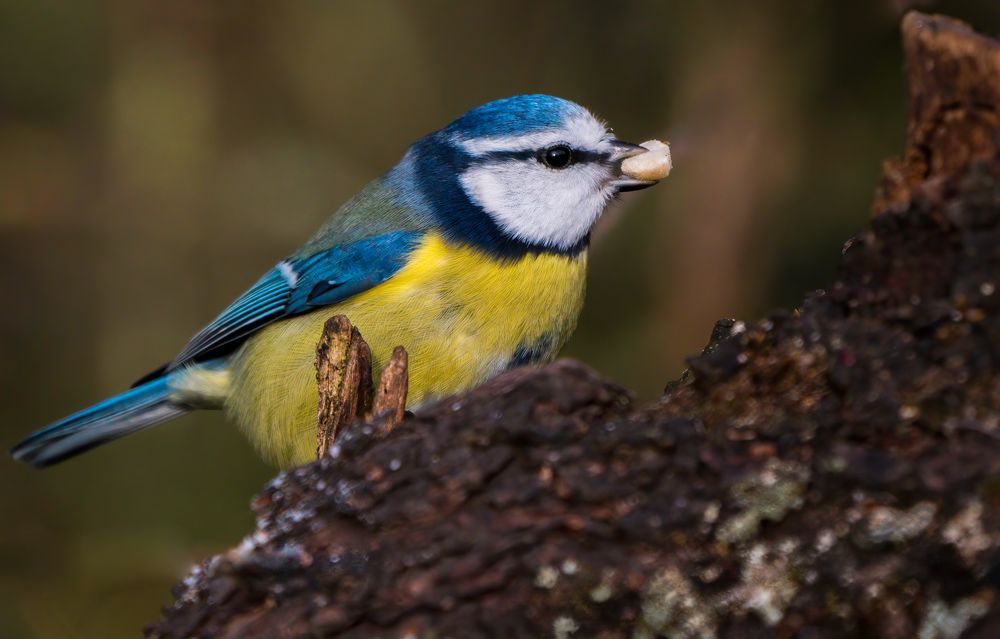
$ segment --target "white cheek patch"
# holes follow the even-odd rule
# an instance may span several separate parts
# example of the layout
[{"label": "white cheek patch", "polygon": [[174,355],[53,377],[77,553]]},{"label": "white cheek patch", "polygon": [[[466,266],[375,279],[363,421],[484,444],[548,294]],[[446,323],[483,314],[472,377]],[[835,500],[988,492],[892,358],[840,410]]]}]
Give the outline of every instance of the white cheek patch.
[{"label": "white cheek patch", "polygon": [[578,244],[589,232],[614,194],[608,167],[599,162],[584,162],[561,169],[548,168],[535,159],[505,160],[492,161],[484,157],[494,153],[514,153],[535,152],[561,143],[575,149],[600,154],[612,152],[612,142],[605,126],[588,112],[582,110],[567,117],[559,127],[517,135],[505,135],[475,138],[458,138],[452,141],[474,158],[485,158],[479,163],[475,163],[460,176],[461,185],[470,199],[487,212],[506,235],[531,244],[567,250]]},{"label": "white cheek patch", "polygon": [[460,182],[467,195],[488,213],[503,231],[510,236],[529,243],[567,250],[580,243],[600,216],[615,191],[607,186],[608,177],[606,168],[599,164],[584,163],[561,170],[550,169],[533,160],[523,161],[512,160],[473,166],[460,176]]}]

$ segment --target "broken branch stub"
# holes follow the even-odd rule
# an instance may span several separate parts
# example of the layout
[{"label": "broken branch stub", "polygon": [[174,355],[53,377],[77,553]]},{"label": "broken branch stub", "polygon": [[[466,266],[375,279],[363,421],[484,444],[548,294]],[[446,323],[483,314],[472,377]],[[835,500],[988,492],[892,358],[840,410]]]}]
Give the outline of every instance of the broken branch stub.
[{"label": "broken branch stub", "polygon": [[992,160],[997,148],[997,132],[1000,122],[1000,42],[975,32],[966,24],[941,16],[934,16],[912,11],[904,18],[902,25],[903,43],[909,92],[906,148],[901,157],[885,161],[883,173],[872,208],[874,214],[904,211],[915,193],[940,188],[941,181],[973,162]]},{"label": "broken branch stub", "polygon": [[318,347],[316,360],[318,393],[317,440],[317,458],[323,457],[345,427],[356,418],[363,416],[368,412],[372,401],[372,365],[370,348],[345,316],[337,314],[326,322]]},{"label": "broken branch stub", "polygon": [[317,349],[316,359],[318,400],[316,459],[322,458],[352,422],[360,418],[368,423],[377,425],[377,436],[383,436],[390,432],[403,421],[408,390],[408,354],[402,346],[397,346],[382,371],[376,394],[372,377],[372,357],[370,347],[345,315],[336,315],[327,321]]}]

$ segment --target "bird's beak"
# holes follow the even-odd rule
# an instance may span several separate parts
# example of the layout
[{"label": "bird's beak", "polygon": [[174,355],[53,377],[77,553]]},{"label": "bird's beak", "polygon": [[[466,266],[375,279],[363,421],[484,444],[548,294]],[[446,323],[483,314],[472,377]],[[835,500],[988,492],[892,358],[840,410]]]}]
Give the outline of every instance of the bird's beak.
[{"label": "bird's beak", "polygon": [[624,192],[640,190],[656,184],[658,180],[647,180],[639,179],[622,171],[622,162],[626,159],[647,152],[646,148],[636,144],[615,139],[612,143],[612,152],[609,159],[618,176],[610,184],[619,192]]}]

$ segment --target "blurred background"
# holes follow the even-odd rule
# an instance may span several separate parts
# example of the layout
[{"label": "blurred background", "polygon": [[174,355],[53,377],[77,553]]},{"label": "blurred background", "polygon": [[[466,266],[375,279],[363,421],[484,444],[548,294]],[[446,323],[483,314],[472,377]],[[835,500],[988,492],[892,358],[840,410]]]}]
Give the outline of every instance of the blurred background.
[{"label": "blurred background", "polygon": [[[170,357],[215,313],[314,230],[341,202],[396,161],[410,142],[479,103],[516,93],[547,92],[578,101],[608,120],[624,139],[667,138],[674,144],[675,172],[660,187],[623,197],[596,233],[587,306],[568,353],[650,398],[683,369],[683,358],[703,346],[717,317],[755,318],[773,306],[795,306],[807,292],[831,281],[842,243],[863,227],[882,159],[902,149],[905,103],[898,20],[908,7],[955,15],[988,33],[1000,34],[1000,4],[995,0],[937,1],[581,2],[266,2],[0,0],[0,441],[5,449],[29,431],[116,391]],[[195,562],[238,541],[253,525],[247,501],[273,474],[219,414],[190,416],[41,473],[0,458],[0,637],[132,637],[170,600],[169,587]]]}]

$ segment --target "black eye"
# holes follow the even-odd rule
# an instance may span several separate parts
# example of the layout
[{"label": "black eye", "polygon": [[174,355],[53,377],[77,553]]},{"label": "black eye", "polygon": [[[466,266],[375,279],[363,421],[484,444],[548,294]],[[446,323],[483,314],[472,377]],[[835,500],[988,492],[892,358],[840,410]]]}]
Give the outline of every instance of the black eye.
[{"label": "black eye", "polygon": [[544,150],[542,154],[542,160],[546,166],[556,169],[561,169],[567,167],[572,163],[573,157],[572,150],[567,145],[557,145]]}]

